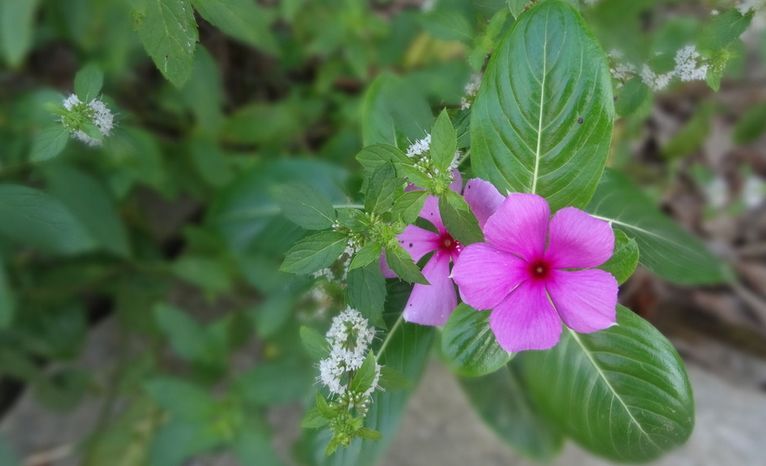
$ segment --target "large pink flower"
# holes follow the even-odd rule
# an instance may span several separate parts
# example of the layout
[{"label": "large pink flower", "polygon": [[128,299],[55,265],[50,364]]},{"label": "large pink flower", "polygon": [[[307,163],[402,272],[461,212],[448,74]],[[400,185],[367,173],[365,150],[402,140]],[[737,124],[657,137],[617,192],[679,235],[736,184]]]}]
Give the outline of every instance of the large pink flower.
[{"label": "large pink flower", "polygon": [[[460,256],[463,246],[453,238],[443,223],[438,206],[438,198],[430,195],[426,200],[419,216],[428,221],[436,228],[435,232],[411,224],[397,237],[400,243],[416,263],[428,254],[433,253],[421,272],[430,284],[415,284],[403,312],[403,316],[406,321],[423,325],[438,326],[445,324],[457,304],[457,297],[450,273],[450,263],[455,261]],[[480,224],[484,224],[491,213],[503,202],[503,198],[491,184],[479,179],[472,179],[465,185],[464,196]],[[385,276],[390,279],[396,277],[382,258],[381,266]],[[452,187],[458,193],[463,185],[458,173]]]},{"label": "large pink flower", "polygon": [[513,193],[508,196],[483,227],[486,242],[469,245],[461,253],[453,269],[452,276],[458,286],[464,302],[479,310],[491,310],[490,326],[500,346],[510,352],[547,349],[556,345],[560,338],[563,323],[576,332],[587,333],[604,329],[615,324],[618,284],[611,274],[594,268],[608,260],[614,252],[614,234],[609,224],[573,207],[562,208],[551,218],[547,201],[538,195]]}]

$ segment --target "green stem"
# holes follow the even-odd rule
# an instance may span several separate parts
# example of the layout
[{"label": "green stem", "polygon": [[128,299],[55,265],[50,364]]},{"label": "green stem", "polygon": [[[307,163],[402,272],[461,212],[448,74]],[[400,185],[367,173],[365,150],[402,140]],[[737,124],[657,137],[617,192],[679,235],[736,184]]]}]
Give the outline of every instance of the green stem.
[{"label": "green stem", "polygon": [[393,334],[397,331],[399,326],[403,323],[403,314],[398,317],[398,318],[387,335],[377,353],[376,358],[376,362],[378,362],[391,340]]},{"label": "green stem", "polygon": [[333,204],[333,208],[338,209],[363,209],[364,207],[363,205],[357,204]]}]

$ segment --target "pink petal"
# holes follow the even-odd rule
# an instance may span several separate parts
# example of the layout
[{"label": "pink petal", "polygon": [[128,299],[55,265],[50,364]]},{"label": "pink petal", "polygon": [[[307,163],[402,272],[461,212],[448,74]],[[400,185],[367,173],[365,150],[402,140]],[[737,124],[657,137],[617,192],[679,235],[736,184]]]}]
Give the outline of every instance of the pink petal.
[{"label": "pink petal", "polygon": [[527,260],[534,260],[543,256],[545,247],[550,211],[546,200],[541,196],[530,194],[513,193],[508,195],[504,201],[488,219],[484,227],[485,237],[488,243],[497,248],[517,255]]},{"label": "pink petal", "polygon": [[549,226],[549,244],[546,256],[556,268],[587,268],[596,267],[604,263],[612,256],[614,248],[614,232],[607,222],[597,219],[583,211],[572,207],[567,207],[558,211],[553,217]]},{"label": "pink petal", "polygon": [[438,204],[440,203],[437,196],[428,196],[419,215],[422,218],[427,220],[436,227],[440,234],[443,234],[446,230],[441,218]]},{"label": "pink petal", "polygon": [[450,189],[455,192],[459,194],[462,192],[463,184],[462,185],[463,180],[460,171],[456,169],[452,169],[453,180],[450,185]]},{"label": "pink petal", "polygon": [[616,310],[618,290],[617,280],[610,274],[602,270],[593,269],[572,272],[557,270],[546,283],[546,287],[555,308],[561,318],[567,326],[579,333],[588,333],[604,329],[616,324]]},{"label": "pink petal", "polygon": [[457,299],[453,283],[449,276],[449,255],[437,253],[428,262],[423,269],[423,274],[430,284],[429,285],[415,284],[404,310],[403,315],[405,321],[430,326],[440,326],[446,323],[450,315],[457,305]]},{"label": "pink petal", "polygon": [[528,350],[542,350],[551,348],[558,343],[562,329],[561,320],[549,301],[544,287],[541,283],[525,282],[491,312],[489,323],[499,345],[508,352],[516,352]]},{"label": "pink petal", "polygon": [[401,234],[397,237],[401,245],[410,255],[415,262],[418,262],[422,257],[438,248],[439,235],[433,232],[414,225],[408,225]]},{"label": "pink petal", "polygon": [[467,182],[464,192],[464,197],[469,206],[479,222],[479,226],[483,228],[487,220],[497,209],[502,203],[504,198],[492,184],[484,180],[475,177]]},{"label": "pink petal", "polygon": [[462,301],[479,310],[492,309],[503,301],[520,283],[526,279],[526,262],[508,253],[496,249],[486,243],[476,243],[468,246],[461,252],[452,270],[452,276],[459,289]]}]

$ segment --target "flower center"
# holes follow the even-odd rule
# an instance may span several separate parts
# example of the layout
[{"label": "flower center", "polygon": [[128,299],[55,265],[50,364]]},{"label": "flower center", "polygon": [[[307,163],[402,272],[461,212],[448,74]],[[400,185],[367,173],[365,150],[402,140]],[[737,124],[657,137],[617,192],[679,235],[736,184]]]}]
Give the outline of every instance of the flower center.
[{"label": "flower center", "polygon": [[550,266],[545,261],[541,260],[537,260],[530,263],[529,270],[533,278],[538,279],[542,279],[546,278],[549,274],[550,270]]},{"label": "flower center", "polygon": [[445,233],[440,236],[439,243],[439,247],[442,251],[447,252],[458,252],[462,249],[462,245],[456,240],[448,233]]}]

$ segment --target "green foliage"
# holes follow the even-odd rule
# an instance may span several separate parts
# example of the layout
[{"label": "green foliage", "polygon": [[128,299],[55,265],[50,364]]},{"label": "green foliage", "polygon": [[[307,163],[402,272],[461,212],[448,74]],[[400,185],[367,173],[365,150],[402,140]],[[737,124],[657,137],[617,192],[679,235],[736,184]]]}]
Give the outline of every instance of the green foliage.
[{"label": "green foliage", "polygon": [[93,64],[89,64],[83,68],[75,75],[74,84],[75,93],[82,102],[89,102],[98,96],[103,85],[103,73],[97,65]]},{"label": "green foliage", "polygon": [[303,239],[294,246],[287,252],[285,260],[280,269],[285,272],[307,274],[314,272],[322,268],[330,266],[341,254],[347,246],[348,239],[344,234],[332,231],[323,231],[311,235]]},{"label": "green foliage", "polygon": [[750,108],[740,119],[737,123],[734,130],[734,138],[736,142],[741,144],[751,142],[755,140],[763,134],[766,130],[766,104],[758,104]]},{"label": "green foliage", "polygon": [[256,3],[245,0],[192,0],[195,10],[207,21],[233,37],[255,47],[273,53],[278,50],[278,45],[269,28],[272,17],[270,13]]},{"label": "green foliage", "polygon": [[282,209],[283,215],[301,227],[310,230],[319,230],[331,228],[335,219],[335,211],[331,202],[320,193],[307,186],[296,184],[277,186],[274,191],[274,197]]},{"label": "green foliage", "polygon": [[40,130],[34,137],[30,154],[30,160],[33,162],[43,162],[55,158],[63,151],[66,146],[70,136],[69,132],[61,125],[55,124]]},{"label": "green foliage", "polygon": [[618,325],[590,335],[579,335],[570,330],[565,330],[561,341],[555,349],[545,352],[528,352],[521,357],[524,381],[529,387],[530,395],[540,409],[557,427],[587,449],[611,459],[621,461],[649,461],[685,442],[691,433],[694,423],[694,403],[690,386],[683,363],[672,345],[651,325],[626,308],[618,306]]},{"label": "green foliage", "polygon": [[6,63],[12,67],[19,67],[32,46],[34,37],[33,32],[34,21],[40,2],[36,0],[19,1],[15,0],[1,0],[0,5],[0,48]]},{"label": "green foliage", "polygon": [[635,239],[628,237],[622,230],[614,229],[615,239],[615,243],[613,255],[608,261],[600,266],[600,268],[612,274],[616,279],[619,284],[624,283],[635,271],[639,262],[640,251],[637,243]]},{"label": "green foliage", "polygon": [[[356,268],[348,272],[347,283],[347,301],[349,305],[360,312],[372,322],[377,324],[381,323],[382,313],[386,295],[386,288],[385,279],[381,271],[378,260],[363,267]],[[378,253],[376,259],[380,259],[380,253]]]},{"label": "green foliage", "polygon": [[465,245],[483,241],[483,234],[475,217],[463,197],[451,191],[447,191],[444,196],[439,199],[439,209],[445,225],[450,233],[459,241]]},{"label": "green foliage", "polygon": [[560,0],[546,0],[538,3],[519,19],[504,37],[489,63],[483,79],[481,89],[472,110],[471,132],[472,150],[472,166],[476,175],[493,183],[501,190],[536,193],[545,196],[553,209],[569,205],[582,207],[590,200],[603,170],[611,138],[614,115],[611,81],[609,77],[605,55],[574,8]]},{"label": "green foliage", "polygon": [[453,312],[443,330],[441,341],[441,350],[450,368],[459,375],[466,377],[478,377],[493,373],[508,363],[512,356],[498,345],[489,327],[489,312],[481,312],[471,308],[465,304],[460,304]]}]

